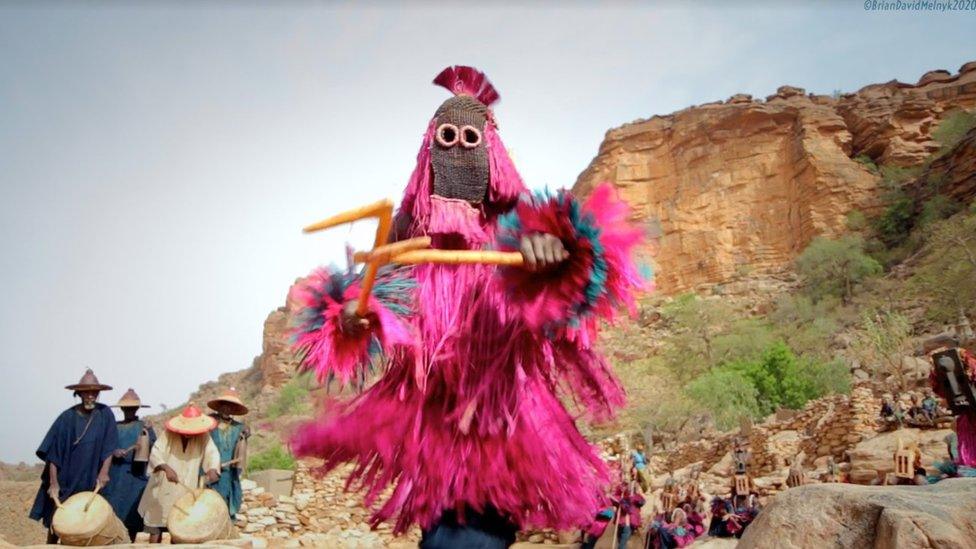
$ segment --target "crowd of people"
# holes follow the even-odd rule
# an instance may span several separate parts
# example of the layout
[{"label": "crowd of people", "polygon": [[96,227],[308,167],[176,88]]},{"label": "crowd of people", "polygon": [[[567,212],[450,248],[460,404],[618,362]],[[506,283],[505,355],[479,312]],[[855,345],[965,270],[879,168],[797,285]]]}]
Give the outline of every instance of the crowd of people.
[{"label": "crowd of people", "polygon": [[620,481],[609,495],[611,505],[598,511],[591,522],[584,527],[582,533],[582,549],[590,549],[610,530],[616,547],[625,548],[633,536],[641,534],[644,549],[668,549],[688,546],[698,538],[706,534],[717,537],[740,537],[745,529],[759,513],[758,495],[747,472],[748,452],[741,441],[736,444],[733,454],[736,463],[728,497],[714,497],[710,501],[702,491],[697,471],[693,471],[687,479],[678,481],[672,475],[666,480],[658,498],[652,503],[654,510],[645,526],[642,511],[647,509],[648,502],[645,496],[652,491],[650,469],[643,444],[637,443],[631,451],[625,451],[618,447],[610,451],[617,456],[611,463]]},{"label": "crowd of people", "polygon": [[[111,386],[100,383],[90,368],[78,383],[66,386],[81,401],[60,414],[47,433],[35,454],[46,464],[30,517],[43,523],[48,529],[48,543],[58,543],[58,536],[51,526],[55,510],[68,498],[80,492],[98,491],[106,498],[134,541],[138,532],[149,532],[150,543],[159,543],[166,528],[168,516],[175,502],[188,491],[203,487],[211,488],[222,496],[233,519],[242,502],[241,471],[245,465],[243,453],[249,433],[245,424],[233,418],[249,413],[235,389],[229,388],[207,404],[212,413],[205,414],[193,403],[165,422],[165,431],[158,437],[151,425],[138,417],[138,410],[146,407],[131,387],[111,408],[97,401],[101,392],[111,390]],[[120,409],[123,418],[116,421],[112,407]]]}]

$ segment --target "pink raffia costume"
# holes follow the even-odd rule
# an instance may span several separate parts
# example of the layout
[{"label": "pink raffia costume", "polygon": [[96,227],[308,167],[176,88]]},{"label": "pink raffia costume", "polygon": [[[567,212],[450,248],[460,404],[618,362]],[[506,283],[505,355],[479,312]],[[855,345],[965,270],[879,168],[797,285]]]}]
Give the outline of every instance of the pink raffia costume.
[{"label": "pink raffia costume", "polygon": [[[575,529],[590,521],[593,510],[606,506],[604,489],[611,479],[594,446],[585,441],[559,397],[569,397],[587,419],[607,420],[624,401],[624,391],[603,356],[595,348],[598,320],[612,320],[617,307],[635,309],[634,292],[651,288],[630,257],[643,232],[627,224],[628,210],[607,184],[596,189],[583,205],[566,192],[530,195],[502,144],[490,105],[500,97],[483,74],[470,67],[449,67],[433,81],[455,93],[436,112],[429,125],[394,223],[394,238],[431,236],[434,248],[516,251],[523,236],[541,233],[556,235],[570,256],[551,270],[533,274],[521,268],[478,264],[423,264],[386,273],[389,284],[401,284],[401,291],[389,291],[381,274],[370,302],[374,320],[368,335],[343,331],[339,310],[358,295],[357,276],[322,269],[293,288],[294,338],[307,366],[324,379],[352,380],[363,377],[363,370],[378,364],[383,376],[351,401],[329,403],[320,419],[302,426],[291,441],[295,454],[324,458],[324,472],[346,461],[357,465],[346,487],[364,490],[366,504],[375,508],[371,523],[394,520],[397,534],[416,524],[426,530],[450,513],[463,525],[466,516],[492,510],[515,526]],[[392,485],[392,493],[381,502],[381,492]],[[404,277],[412,283],[409,291],[402,291]]]}]

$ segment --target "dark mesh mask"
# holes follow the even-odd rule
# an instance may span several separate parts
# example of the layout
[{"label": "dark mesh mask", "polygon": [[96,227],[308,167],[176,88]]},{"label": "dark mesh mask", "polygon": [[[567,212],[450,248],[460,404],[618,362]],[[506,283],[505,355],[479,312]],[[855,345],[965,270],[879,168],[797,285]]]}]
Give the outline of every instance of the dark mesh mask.
[{"label": "dark mesh mask", "polygon": [[483,134],[487,117],[487,107],[471,96],[461,95],[449,99],[440,106],[435,114],[435,134],[431,152],[431,159],[434,175],[433,190],[435,195],[447,198],[462,199],[474,204],[482,203],[486,196],[489,184],[489,162]]}]

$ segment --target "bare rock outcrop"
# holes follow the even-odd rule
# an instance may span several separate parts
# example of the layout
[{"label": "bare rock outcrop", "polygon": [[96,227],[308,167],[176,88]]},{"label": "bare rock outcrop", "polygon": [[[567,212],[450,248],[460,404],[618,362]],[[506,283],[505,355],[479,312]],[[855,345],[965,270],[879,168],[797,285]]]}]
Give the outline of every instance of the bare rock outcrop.
[{"label": "bare rock outcrop", "polygon": [[262,390],[271,391],[279,388],[292,378],[297,370],[299,362],[291,348],[288,333],[288,327],[289,319],[286,307],[280,307],[269,314],[264,323],[262,354],[255,360],[262,374]]},{"label": "bare rock outcrop", "polygon": [[740,93],[723,102],[696,106],[668,115],[637,121],[608,131],[596,157],[578,178],[574,190],[583,196],[603,180],[613,183],[633,208],[635,220],[645,225],[651,243],[645,252],[655,257],[657,285],[663,293],[675,293],[731,280],[741,273],[774,273],[786,268],[816,235],[834,236],[846,230],[846,216],[851,210],[875,211],[878,206],[878,176],[853,158],[864,155],[874,162],[898,166],[918,166],[940,147],[931,133],[950,110],[976,108],[976,71],[969,62],[955,75],[937,71],[924,76],[918,85],[891,82],[869,86],[838,98],[806,94],[802,88],[784,85],[763,102]]},{"label": "bare rock outcrop", "polygon": [[976,479],[951,479],[926,487],[904,486],[875,487],[839,484],[824,484],[801,486],[776,496],[746,531],[738,547],[745,549],[833,548],[847,548],[851,547],[883,549],[894,548],[976,548]]},{"label": "bare rock outcrop", "polygon": [[961,203],[970,202],[976,195],[976,128],[973,128],[950,150],[934,159],[926,168],[921,176],[912,182],[912,190],[917,202],[921,203],[930,198],[937,193],[942,194]]},{"label": "bare rock outcrop", "polygon": [[946,71],[931,71],[922,77],[916,86],[893,81],[883,84],[870,85],[840,100],[837,107],[853,135],[854,155],[866,155],[878,163],[899,166],[913,166],[921,163],[941,146],[932,137],[932,132],[945,114],[954,109],[971,109],[976,107],[976,71],[966,69],[967,63],[955,77]]}]

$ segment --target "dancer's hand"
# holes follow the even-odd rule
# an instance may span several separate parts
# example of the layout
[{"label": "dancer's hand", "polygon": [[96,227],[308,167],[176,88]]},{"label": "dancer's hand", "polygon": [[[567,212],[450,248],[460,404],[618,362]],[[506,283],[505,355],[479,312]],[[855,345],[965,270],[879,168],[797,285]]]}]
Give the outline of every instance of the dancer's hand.
[{"label": "dancer's hand", "polygon": [[342,331],[352,335],[357,335],[370,329],[372,325],[371,317],[374,316],[368,313],[364,316],[360,316],[357,312],[358,304],[358,300],[351,300],[344,305],[341,314]]},{"label": "dancer's hand", "polygon": [[553,235],[544,233],[536,233],[529,235],[523,236],[520,242],[520,250],[524,259],[524,268],[533,272],[545,271],[557,265],[568,258],[569,254],[560,239]]}]

